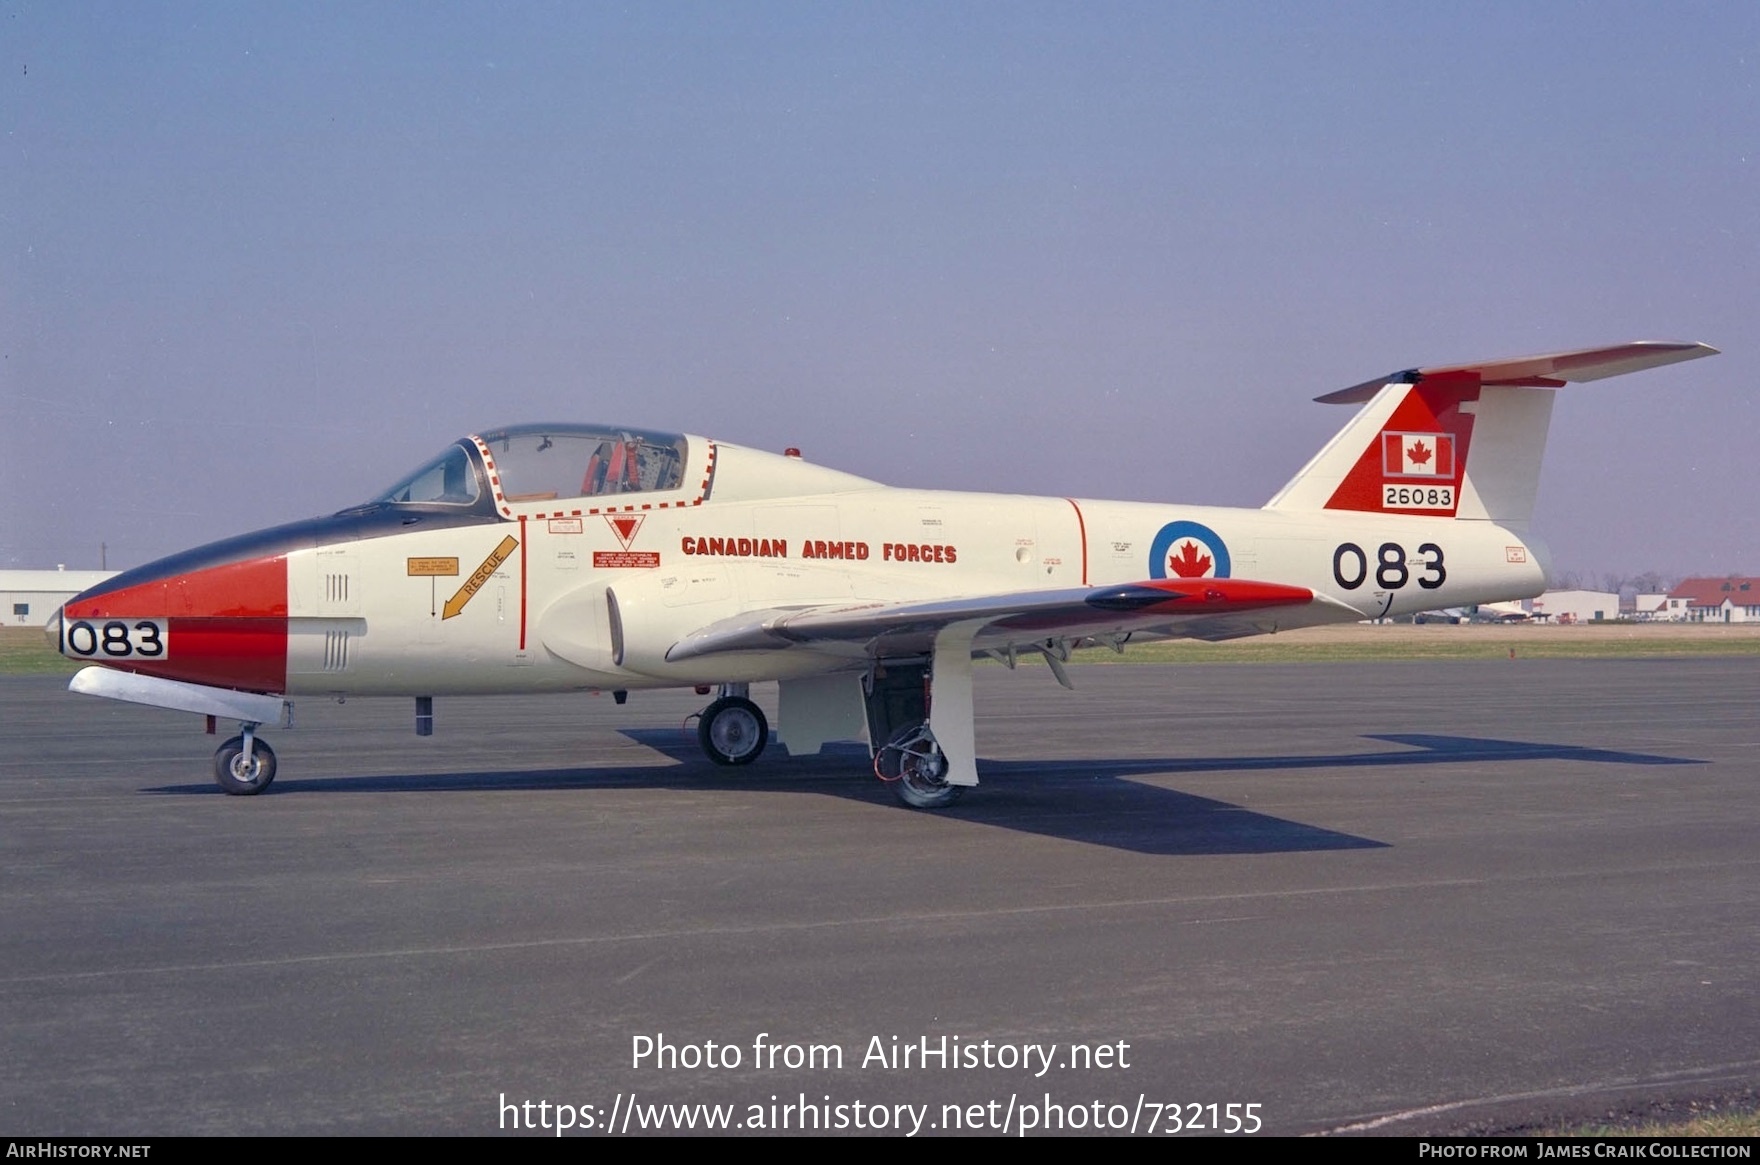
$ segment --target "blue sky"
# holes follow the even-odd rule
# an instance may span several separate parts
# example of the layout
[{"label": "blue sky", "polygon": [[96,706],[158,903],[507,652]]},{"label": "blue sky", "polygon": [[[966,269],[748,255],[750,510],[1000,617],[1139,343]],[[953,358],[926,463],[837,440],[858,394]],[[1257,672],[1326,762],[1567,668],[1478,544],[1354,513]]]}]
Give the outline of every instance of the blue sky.
[{"label": "blue sky", "polygon": [[0,472],[0,565],[90,567],[106,541],[112,567],[361,500],[464,431],[527,420],[603,420],[807,451],[808,458],[901,485],[1258,506],[1347,418],[1310,397],[1399,368],[1646,338],[1708,341],[1725,356],[1563,391],[1557,407],[1537,522],[1565,571],[1760,572],[1760,515],[1751,484],[1760,413],[1752,388],[1760,327],[1760,6],[1748,4],[641,4],[104,4],[1,2],[0,393],[9,453]]}]

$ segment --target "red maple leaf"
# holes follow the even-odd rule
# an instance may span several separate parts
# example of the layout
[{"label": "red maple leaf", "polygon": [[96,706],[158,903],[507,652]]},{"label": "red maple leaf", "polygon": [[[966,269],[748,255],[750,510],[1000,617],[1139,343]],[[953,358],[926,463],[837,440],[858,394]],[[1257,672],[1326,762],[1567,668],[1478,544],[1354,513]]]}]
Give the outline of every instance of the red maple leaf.
[{"label": "red maple leaf", "polygon": [[1212,567],[1212,558],[1206,554],[1200,554],[1198,548],[1193,542],[1188,540],[1182,544],[1180,555],[1169,555],[1169,568],[1177,577],[1188,578],[1203,577]]},{"label": "red maple leaf", "polygon": [[1413,445],[1407,452],[1407,459],[1415,464],[1422,465],[1430,461],[1433,452],[1420,440]]}]

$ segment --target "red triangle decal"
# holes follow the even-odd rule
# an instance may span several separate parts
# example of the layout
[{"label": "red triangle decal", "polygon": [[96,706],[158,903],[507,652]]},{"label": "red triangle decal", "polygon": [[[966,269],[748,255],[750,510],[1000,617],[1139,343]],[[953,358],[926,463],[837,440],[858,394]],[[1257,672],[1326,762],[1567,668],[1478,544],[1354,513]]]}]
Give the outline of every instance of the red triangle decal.
[{"label": "red triangle decal", "polygon": [[643,515],[605,515],[607,521],[624,549],[628,550],[643,521]]}]

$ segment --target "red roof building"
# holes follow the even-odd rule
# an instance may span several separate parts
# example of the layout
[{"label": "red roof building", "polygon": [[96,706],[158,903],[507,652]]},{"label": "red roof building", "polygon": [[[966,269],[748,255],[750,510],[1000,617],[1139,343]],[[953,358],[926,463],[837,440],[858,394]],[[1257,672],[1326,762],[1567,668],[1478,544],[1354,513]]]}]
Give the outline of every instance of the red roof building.
[{"label": "red roof building", "polygon": [[1683,581],[1669,593],[1667,601],[1667,617],[1678,621],[1735,623],[1740,622],[1760,622],[1760,578],[1730,576],[1725,578],[1690,578]]}]

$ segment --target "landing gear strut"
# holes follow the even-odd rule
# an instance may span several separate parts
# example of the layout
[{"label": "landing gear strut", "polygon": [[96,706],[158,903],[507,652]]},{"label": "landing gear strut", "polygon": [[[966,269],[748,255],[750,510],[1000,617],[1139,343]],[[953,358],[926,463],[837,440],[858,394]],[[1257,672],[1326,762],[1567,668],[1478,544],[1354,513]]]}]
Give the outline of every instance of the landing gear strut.
[{"label": "landing gear strut", "polygon": [[246,723],[240,735],[225,742],[215,753],[214,764],[215,779],[223,791],[231,795],[252,795],[262,792],[273,781],[276,771],[276,757],[269,745],[254,735],[257,725]]},{"label": "landing gear strut", "polygon": [[901,727],[875,754],[874,765],[876,775],[890,784],[899,800],[907,806],[920,809],[941,809],[959,799],[964,787],[947,782],[949,763],[926,721]]},{"label": "landing gear strut", "polygon": [[749,764],[760,756],[768,742],[768,724],[762,710],[745,695],[746,685],[722,685],[720,697],[703,710],[698,721],[698,741],[707,757],[718,765],[735,766]]}]

